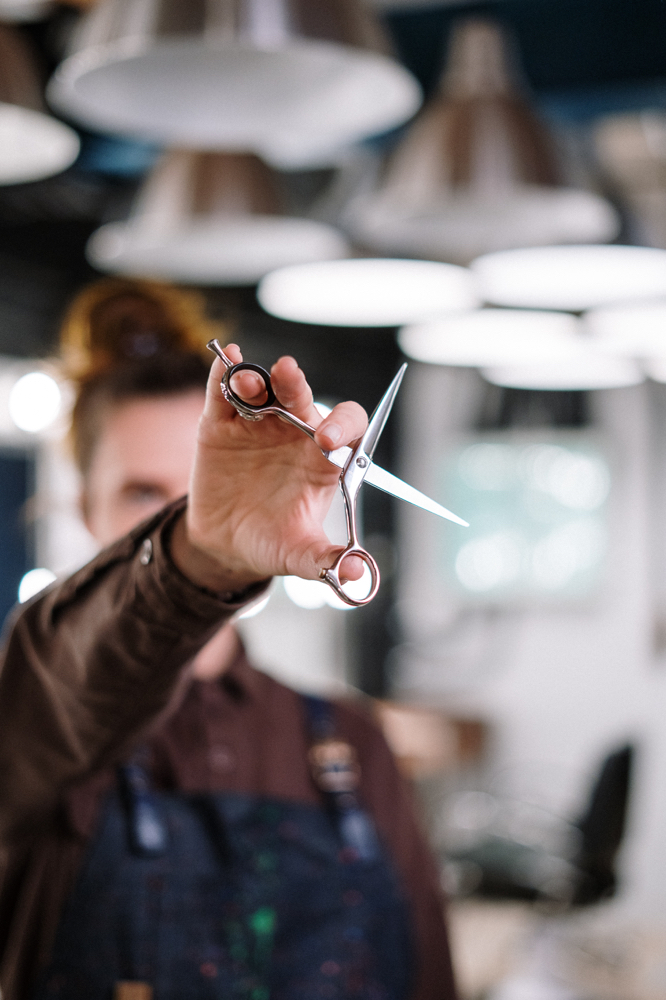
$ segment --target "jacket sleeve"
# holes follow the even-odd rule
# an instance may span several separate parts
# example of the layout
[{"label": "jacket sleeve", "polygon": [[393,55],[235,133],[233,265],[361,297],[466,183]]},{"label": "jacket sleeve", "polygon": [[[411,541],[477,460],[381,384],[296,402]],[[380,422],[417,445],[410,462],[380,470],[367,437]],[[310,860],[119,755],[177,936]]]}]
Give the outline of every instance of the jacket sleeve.
[{"label": "jacket sleeve", "polygon": [[185,500],[180,500],[106,550],[78,572],[19,610],[10,622],[0,673],[0,844],[41,821],[54,806],[65,786],[114,761],[170,703],[185,665],[240,606],[231,595],[216,595],[191,584],[172,563],[165,546],[171,527],[184,508]]}]

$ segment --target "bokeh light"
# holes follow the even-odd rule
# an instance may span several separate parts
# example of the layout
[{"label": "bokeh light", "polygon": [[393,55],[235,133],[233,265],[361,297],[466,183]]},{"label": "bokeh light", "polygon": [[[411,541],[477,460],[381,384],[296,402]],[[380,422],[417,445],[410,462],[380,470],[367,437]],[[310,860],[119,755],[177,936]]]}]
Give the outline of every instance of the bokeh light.
[{"label": "bokeh light", "polygon": [[11,419],[18,428],[29,433],[38,433],[49,427],[55,420],[60,412],[61,394],[58,384],[51,376],[43,372],[35,371],[27,374],[18,379],[11,390],[8,403]]}]

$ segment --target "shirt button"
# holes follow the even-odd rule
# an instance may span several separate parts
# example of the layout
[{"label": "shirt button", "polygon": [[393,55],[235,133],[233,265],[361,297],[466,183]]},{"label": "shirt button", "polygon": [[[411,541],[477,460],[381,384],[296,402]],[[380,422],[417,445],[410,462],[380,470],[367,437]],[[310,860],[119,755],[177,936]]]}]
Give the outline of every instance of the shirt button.
[{"label": "shirt button", "polygon": [[224,772],[232,770],[235,766],[235,756],[233,752],[230,748],[223,745],[216,745],[211,748],[209,752],[209,762],[212,770],[219,772]]},{"label": "shirt button", "polygon": [[151,538],[146,538],[143,542],[140,550],[139,561],[143,566],[147,566],[151,561],[153,553],[153,546]]}]

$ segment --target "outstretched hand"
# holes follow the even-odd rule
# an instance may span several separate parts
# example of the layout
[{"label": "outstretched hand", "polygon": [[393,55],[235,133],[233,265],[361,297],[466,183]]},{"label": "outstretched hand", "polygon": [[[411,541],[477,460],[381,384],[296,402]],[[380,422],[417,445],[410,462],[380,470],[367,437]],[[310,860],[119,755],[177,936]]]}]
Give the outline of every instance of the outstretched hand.
[{"label": "outstretched hand", "polygon": [[[219,385],[225,368],[221,360],[215,358],[209,379],[204,412],[200,421],[187,510],[173,533],[172,556],[181,570],[195,583],[219,591],[237,591],[273,575],[294,575],[316,580],[323,568],[331,567],[342,547],[331,544],[323,530],[323,522],[337,489],[340,470],[324,458],[320,449],[329,450],[351,444],[363,435],[368,421],[364,410],[355,402],[342,402],[323,420],[313,403],[312,391],[293,357],[283,357],[271,369],[272,386],[281,405],[317,429],[314,441],[277,416],[267,415],[260,421],[245,421],[224,398]],[[249,403],[263,402],[264,384],[256,374],[247,370],[234,376],[233,390]],[[357,580],[364,568],[356,557],[344,560],[345,577]],[[239,347],[230,344],[224,351],[235,364],[243,360]]]}]

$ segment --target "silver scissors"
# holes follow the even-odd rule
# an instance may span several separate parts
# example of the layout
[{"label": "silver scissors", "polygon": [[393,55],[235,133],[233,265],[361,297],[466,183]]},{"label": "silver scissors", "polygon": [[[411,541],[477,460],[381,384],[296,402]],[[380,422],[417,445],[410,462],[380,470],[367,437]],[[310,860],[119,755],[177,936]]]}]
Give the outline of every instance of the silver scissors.
[{"label": "silver scissors", "polygon": [[[370,419],[365,433],[353,448],[346,446],[330,451],[321,450],[325,458],[341,470],[339,482],[344,502],[348,541],[346,546],[329,569],[321,569],[320,576],[346,604],[356,607],[367,605],[376,595],[380,584],[380,573],[375,558],[359,544],[355,503],[364,481],[388,493],[468,528],[468,523],[373,462],[372,457],[391,410],[407,366],[406,362],[401,367],[383,396]],[[235,364],[227,357],[218,341],[214,338],[207,345],[223,362],[226,369],[221,382],[221,390],[226,400],[247,420],[256,421],[272,414],[292,424],[314,440],[315,428],[303,421],[280,405],[273,390],[269,372],[256,364],[245,362]],[[350,554],[361,559],[370,572],[371,584],[368,594],[361,598],[355,598],[346,593],[339,577],[342,561]],[[267,399],[259,404],[248,403],[235,393],[231,385],[232,376],[243,371],[253,371],[264,381]]]}]

